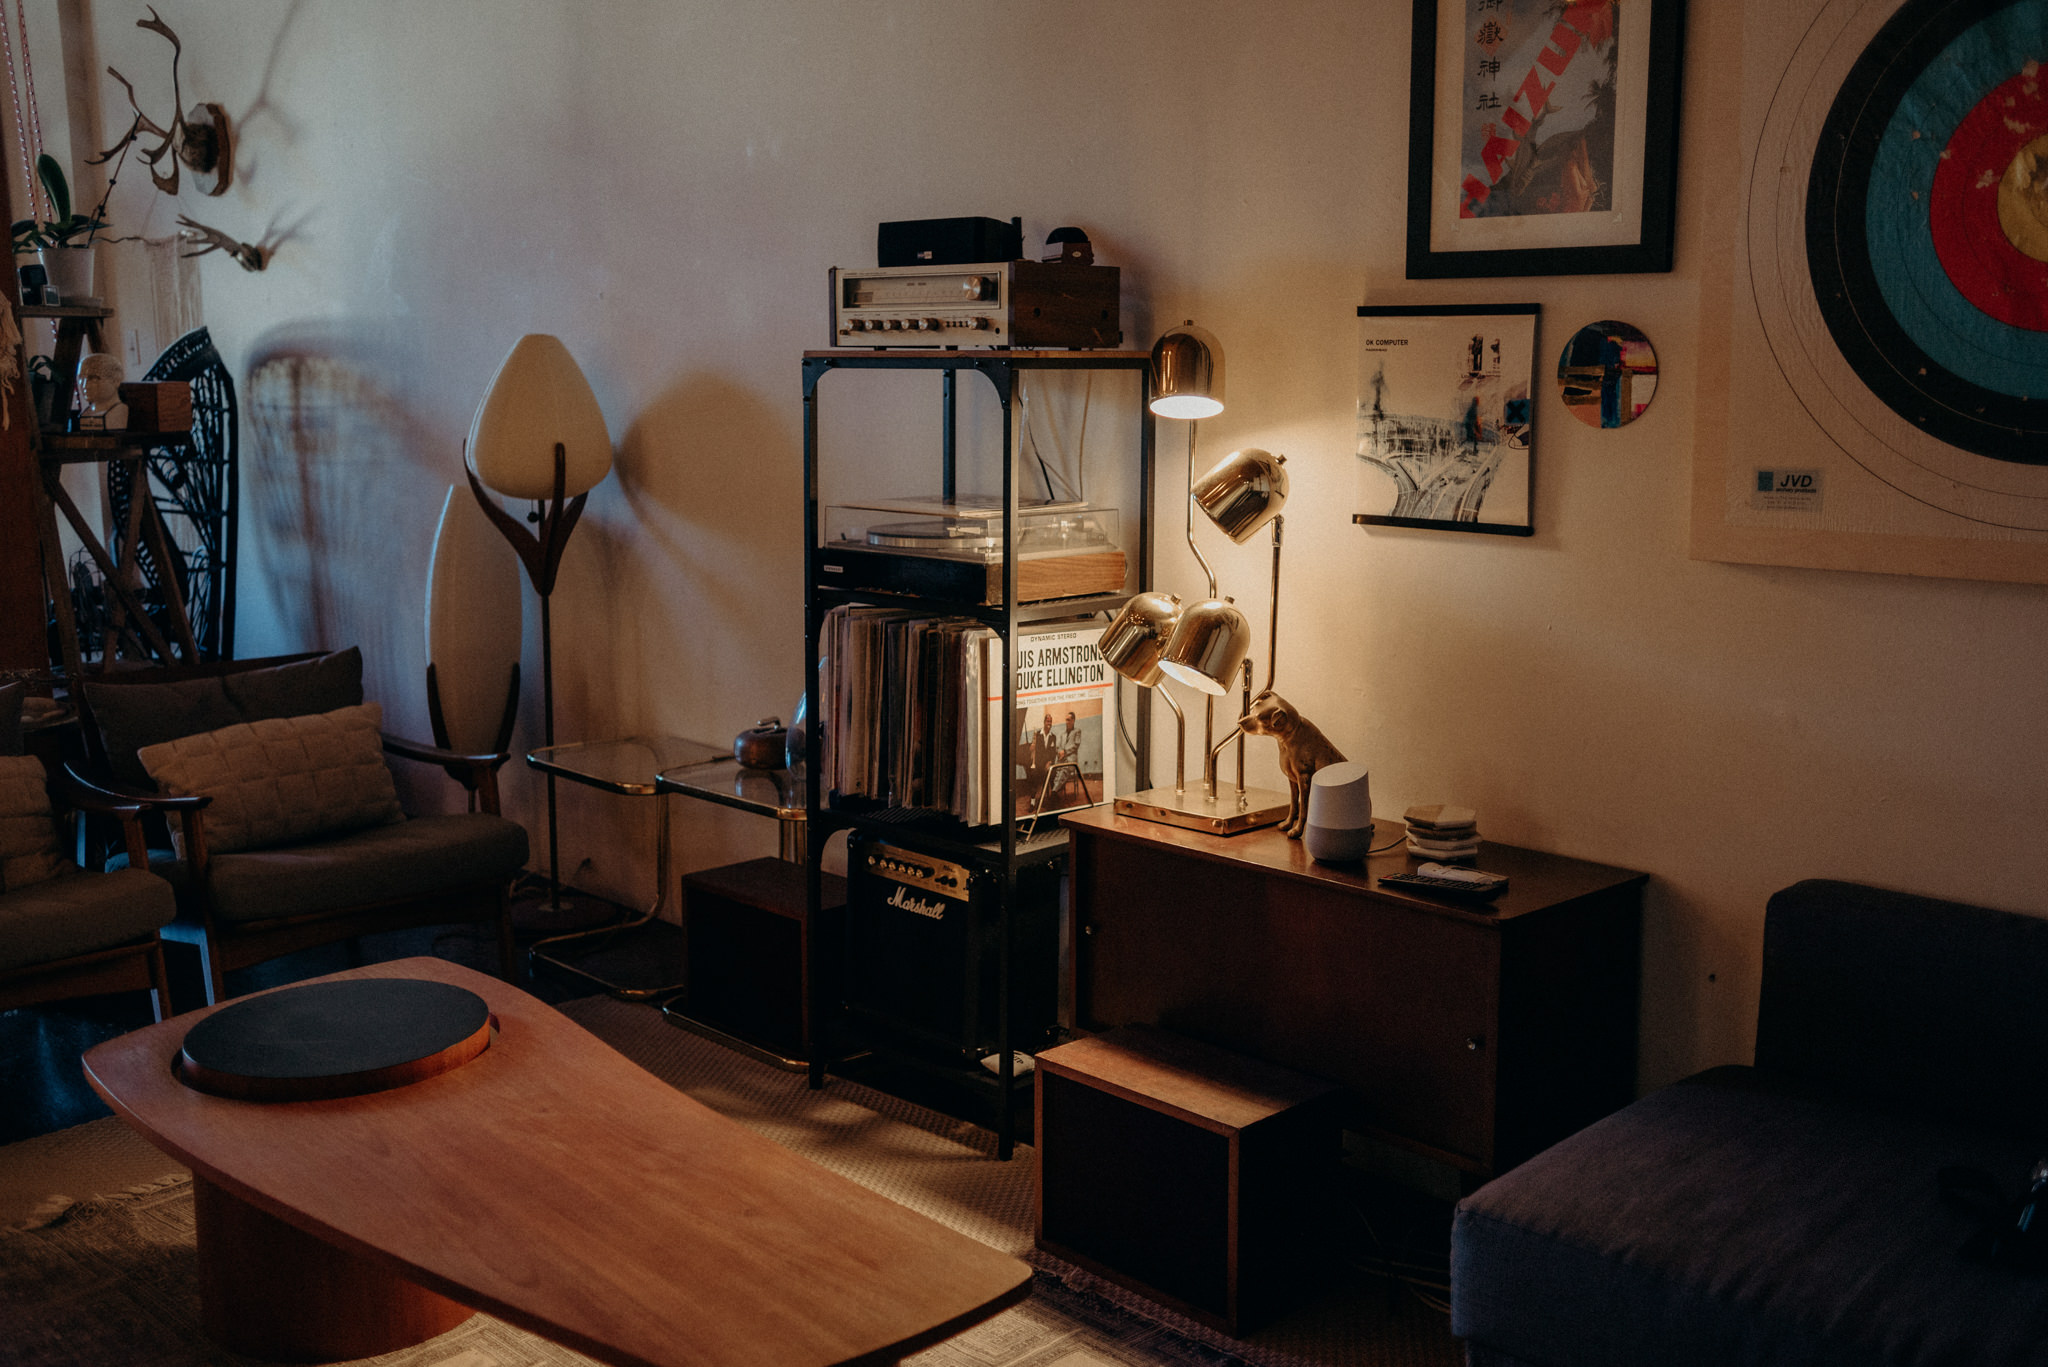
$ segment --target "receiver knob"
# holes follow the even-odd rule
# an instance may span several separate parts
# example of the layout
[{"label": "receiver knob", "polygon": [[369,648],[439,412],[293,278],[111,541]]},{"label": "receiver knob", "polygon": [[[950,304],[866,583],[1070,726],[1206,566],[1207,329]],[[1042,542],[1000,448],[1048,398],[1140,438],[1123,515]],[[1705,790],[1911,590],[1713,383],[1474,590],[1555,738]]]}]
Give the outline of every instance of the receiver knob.
[{"label": "receiver knob", "polygon": [[993,322],[989,318],[982,316],[977,316],[972,321],[973,328],[980,330],[987,330],[991,328]]},{"label": "receiver knob", "polygon": [[919,324],[920,328],[934,331],[941,330],[944,326],[943,320],[937,317],[928,317],[920,320]]}]

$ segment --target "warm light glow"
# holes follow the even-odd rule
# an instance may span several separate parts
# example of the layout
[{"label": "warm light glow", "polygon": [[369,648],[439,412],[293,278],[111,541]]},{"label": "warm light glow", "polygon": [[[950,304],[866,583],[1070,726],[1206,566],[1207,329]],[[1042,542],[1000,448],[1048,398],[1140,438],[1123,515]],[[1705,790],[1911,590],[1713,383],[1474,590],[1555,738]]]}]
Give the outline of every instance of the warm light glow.
[{"label": "warm light glow", "polygon": [[1190,420],[1207,418],[1222,413],[1224,405],[1215,399],[1193,394],[1164,395],[1153,400],[1149,406],[1154,414],[1164,417]]}]

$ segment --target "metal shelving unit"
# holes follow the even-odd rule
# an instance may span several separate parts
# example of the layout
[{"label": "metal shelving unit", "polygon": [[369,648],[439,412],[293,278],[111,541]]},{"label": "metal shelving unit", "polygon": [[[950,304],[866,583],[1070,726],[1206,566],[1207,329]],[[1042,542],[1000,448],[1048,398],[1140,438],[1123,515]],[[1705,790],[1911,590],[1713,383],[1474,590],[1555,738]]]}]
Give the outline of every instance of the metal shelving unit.
[{"label": "metal shelving unit", "polygon": [[[1109,613],[1153,577],[1150,514],[1154,477],[1154,419],[1149,409],[1149,353],[1132,351],[830,350],[803,353],[805,488],[805,607],[808,743],[806,897],[814,919],[822,904],[822,857],[828,840],[841,831],[865,831],[881,839],[913,839],[920,849],[1002,878],[997,947],[996,1070],[984,1089],[993,1092],[999,1158],[1010,1158],[1015,1140],[1012,1100],[1019,1088],[1010,1034],[1019,871],[1065,860],[1068,837],[1056,826],[1027,837],[1018,829],[1015,764],[1002,763],[1002,823],[988,834],[924,826],[891,811],[859,811],[832,806],[820,788],[819,638],[827,612],[843,604],[911,607],[978,622],[1000,633],[1006,644],[1002,713],[1007,731],[1016,711],[1014,644],[1019,626]],[[960,375],[979,375],[993,387],[1001,432],[1003,559],[999,605],[821,584],[820,553],[824,530],[820,480],[819,388],[829,374],[879,371],[935,371],[940,379],[939,497],[955,499],[960,475]],[[1107,371],[1136,375],[1137,469],[1121,540],[1130,548],[1123,591],[1019,604],[1017,528],[1020,510],[1019,471],[1023,420],[1022,387],[1027,374],[1049,371]],[[1136,731],[1137,784],[1149,787],[1149,708],[1139,708]],[[810,1085],[822,1087],[829,1050],[819,1049],[810,1060]],[[831,1021],[839,1004],[813,1000],[814,1020]],[[1105,718],[1105,747],[1118,744],[1112,718]],[[814,957],[810,980],[823,981],[822,963]],[[961,1080],[987,1077],[961,1068]],[[812,939],[813,956],[829,952]]]}]

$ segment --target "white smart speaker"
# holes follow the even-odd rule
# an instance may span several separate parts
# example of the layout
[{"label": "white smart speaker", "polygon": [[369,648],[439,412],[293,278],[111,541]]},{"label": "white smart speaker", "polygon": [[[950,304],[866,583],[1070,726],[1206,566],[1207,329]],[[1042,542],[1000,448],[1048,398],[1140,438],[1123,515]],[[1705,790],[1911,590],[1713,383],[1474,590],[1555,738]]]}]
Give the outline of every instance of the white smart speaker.
[{"label": "white smart speaker", "polygon": [[1343,761],[1320,768],[1311,778],[1303,842],[1311,857],[1321,862],[1355,862],[1366,858],[1374,836],[1368,774],[1364,763]]}]

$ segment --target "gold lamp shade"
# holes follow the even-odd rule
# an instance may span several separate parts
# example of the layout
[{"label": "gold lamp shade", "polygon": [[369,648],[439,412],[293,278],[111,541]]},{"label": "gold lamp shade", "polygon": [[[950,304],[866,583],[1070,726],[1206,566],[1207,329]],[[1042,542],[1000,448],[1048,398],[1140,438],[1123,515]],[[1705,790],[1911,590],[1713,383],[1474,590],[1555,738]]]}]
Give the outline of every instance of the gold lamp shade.
[{"label": "gold lamp shade", "polygon": [[1160,664],[1182,609],[1177,595],[1149,590],[1129,599],[1099,638],[1098,649],[1103,661],[1120,675],[1142,687],[1155,687],[1165,680]]},{"label": "gold lamp shade", "polygon": [[1225,695],[1235,681],[1251,646],[1251,629],[1245,616],[1227,599],[1207,599],[1182,609],[1158,666],[1171,678],[1210,695]]},{"label": "gold lamp shade", "polygon": [[549,334],[530,334],[519,339],[497,371],[474,417],[468,440],[469,453],[479,479],[491,490],[514,499],[549,500],[554,494],[556,444],[564,450],[564,498],[585,493],[604,479],[612,465],[612,448],[604,417],[586,377],[562,342]]},{"label": "gold lamp shade", "polygon": [[1193,484],[1191,492],[1199,508],[1235,543],[1242,544],[1283,509],[1288,495],[1289,483],[1283,457],[1258,448],[1247,448],[1232,453]]},{"label": "gold lamp shade", "polygon": [[1168,418],[1197,419],[1213,416],[1223,411],[1224,358],[1221,346],[1213,335],[1189,321],[1167,331],[1155,344],[1151,354],[1153,393],[1149,406],[1153,413]]}]

